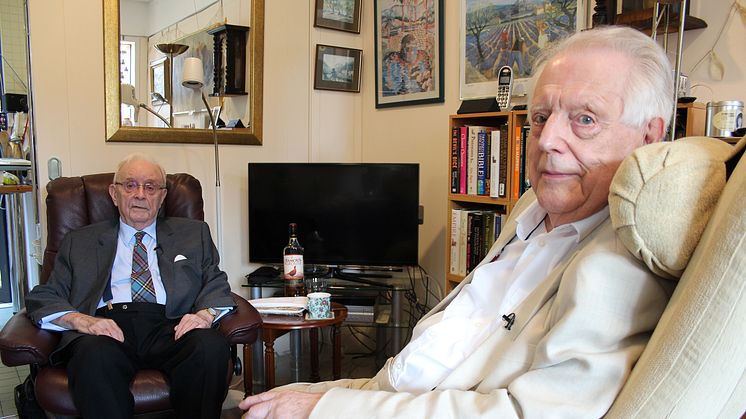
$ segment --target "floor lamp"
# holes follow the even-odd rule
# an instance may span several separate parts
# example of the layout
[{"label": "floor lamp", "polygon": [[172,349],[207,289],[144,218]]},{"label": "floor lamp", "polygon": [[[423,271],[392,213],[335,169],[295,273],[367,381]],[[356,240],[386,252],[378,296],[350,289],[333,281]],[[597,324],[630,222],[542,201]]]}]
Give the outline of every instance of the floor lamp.
[{"label": "floor lamp", "polygon": [[[169,79],[172,80],[173,79],[174,57],[175,57],[185,52],[190,47],[184,44],[166,43],[154,45],[156,49],[161,52],[168,55],[169,59],[170,71]],[[169,126],[172,127],[174,126],[173,105],[169,103]],[[171,82],[168,83],[171,85]]]},{"label": "floor lamp", "polygon": [[204,72],[202,59],[194,57],[189,57],[184,60],[182,86],[193,89],[200,94],[210,120],[213,135],[215,163],[216,212],[217,232],[217,245],[220,256],[222,254],[222,204],[219,165],[219,155],[217,129],[215,119],[211,111],[205,95],[201,88],[204,86]]}]

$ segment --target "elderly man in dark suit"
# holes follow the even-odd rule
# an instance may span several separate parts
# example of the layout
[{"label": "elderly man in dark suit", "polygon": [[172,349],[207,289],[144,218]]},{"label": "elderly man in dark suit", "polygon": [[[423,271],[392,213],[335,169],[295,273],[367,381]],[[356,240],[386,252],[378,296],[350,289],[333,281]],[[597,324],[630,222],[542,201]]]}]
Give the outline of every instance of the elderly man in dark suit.
[{"label": "elderly man in dark suit", "polygon": [[45,329],[61,331],[62,339],[50,358],[51,363],[66,365],[75,404],[83,417],[127,418],[133,416],[133,399],[128,386],[138,369],[153,368],[164,372],[171,383],[171,398],[179,418],[218,418],[226,388],[226,373],[231,351],[227,341],[213,326],[220,317],[234,308],[226,275],[218,267],[219,258],[207,225],[202,221],[174,218],[156,218],[167,193],[165,172],[162,167],[146,156],[135,154],[122,161],[109,188],[110,195],[120,214],[118,219],[91,225],[69,233],[62,242],[51,277],[46,284],[35,287],[26,298],[28,313],[34,323]]}]

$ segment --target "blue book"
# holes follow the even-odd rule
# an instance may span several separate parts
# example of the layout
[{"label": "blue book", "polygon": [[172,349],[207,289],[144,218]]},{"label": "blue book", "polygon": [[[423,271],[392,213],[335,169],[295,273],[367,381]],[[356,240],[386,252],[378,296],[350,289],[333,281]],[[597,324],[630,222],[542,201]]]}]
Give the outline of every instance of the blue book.
[{"label": "blue book", "polygon": [[488,162],[487,159],[487,137],[488,133],[484,131],[480,131],[477,135],[477,195],[486,195],[487,167]]}]

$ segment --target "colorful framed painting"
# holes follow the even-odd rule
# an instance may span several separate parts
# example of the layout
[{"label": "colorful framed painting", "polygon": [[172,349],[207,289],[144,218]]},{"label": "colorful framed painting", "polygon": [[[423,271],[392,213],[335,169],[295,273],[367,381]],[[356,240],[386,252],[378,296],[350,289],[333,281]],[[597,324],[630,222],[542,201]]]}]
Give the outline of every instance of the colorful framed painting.
[{"label": "colorful framed painting", "polygon": [[515,79],[529,78],[533,71],[533,65],[541,50],[585,27],[588,17],[588,7],[586,0],[556,0],[549,2],[518,2],[511,0],[461,0],[460,39],[460,100],[491,97],[495,97],[497,88],[497,72],[503,65],[511,66]]},{"label": "colorful framed painting", "polygon": [[318,44],[316,50],[316,55],[314,85],[314,89],[325,90],[330,90],[350,92],[360,92],[360,77],[362,50],[357,49],[324,45]]},{"label": "colorful framed painting", "polygon": [[443,0],[412,1],[404,2],[397,0],[374,0],[375,18],[374,30],[375,34],[376,102],[376,108],[443,102],[443,36]]},{"label": "colorful framed painting", "polygon": [[316,0],[314,26],[356,33],[360,33],[361,0]]}]

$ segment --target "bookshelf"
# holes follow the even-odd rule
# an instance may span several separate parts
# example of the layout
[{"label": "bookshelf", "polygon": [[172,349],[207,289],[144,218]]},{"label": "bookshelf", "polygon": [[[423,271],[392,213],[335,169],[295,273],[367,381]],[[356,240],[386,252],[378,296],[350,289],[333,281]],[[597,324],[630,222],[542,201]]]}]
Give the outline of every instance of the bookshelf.
[{"label": "bookshelf", "polygon": [[[525,124],[527,117],[527,111],[513,111],[511,112],[493,112],[453,115],[449,116],[449,175],[446,231],[447,231],[445,290],[450,292],[466,275],[451,272],[451,243],[460,239],[451,230],[452,210],[456,209],[461,210],[493,211],[497,214],[508,215],[517,200],[513,190],[518,188],[516,177],[513,173],[516,166],[516,129],[520,129]],[[454,193],[452,189],[452,161],[454,128],[468,127],[477,126],[495,128],[506,127],[501,136],[507,133],[507,137],[504,162],[506,166],[505,187],[505,197],[492,197],[488,194],[464,193]],[[464,175],[464,170],[460,169],[460,175]],[[465,140],[460,134],[459,141]],[[495,173],[489,173],[491,178]]]},{"label": "bookshelf", "polygon": [[[449,139],[448,143],[449,151],[449,179],[447,200],[446,229],[447,235],[445,265],[445,291],[450,291],[462,281],[465,275],[452,272],[452,243],[457,243],[461,238],[453,234],[452,227],[453,210],[493,211],[499,214],[508,215],[512,209],[519,196],[512,193],[516,187],[517,180],[515,174],[516,160],[521,155],[516,153],[516,131],[525,125],[527,118],[527,111],[514,111],[510,112],[497,112],[451,115],[449,119]],[[454,128],[479,126],[499,128],[501,126],[507,126],[508,139],[507,144],[507,167],[506,188],[507,192],[505,197],[492,197],[488,195],[480,195],[472,193],[452,193],[453,145]],[[704,135],[706,109],[704,104],[696,103],[678,104],[676,139],[685,136]],[[462,248],[459,256],[463,256]],[[466,245],[462,241],[461,246]]]}]

